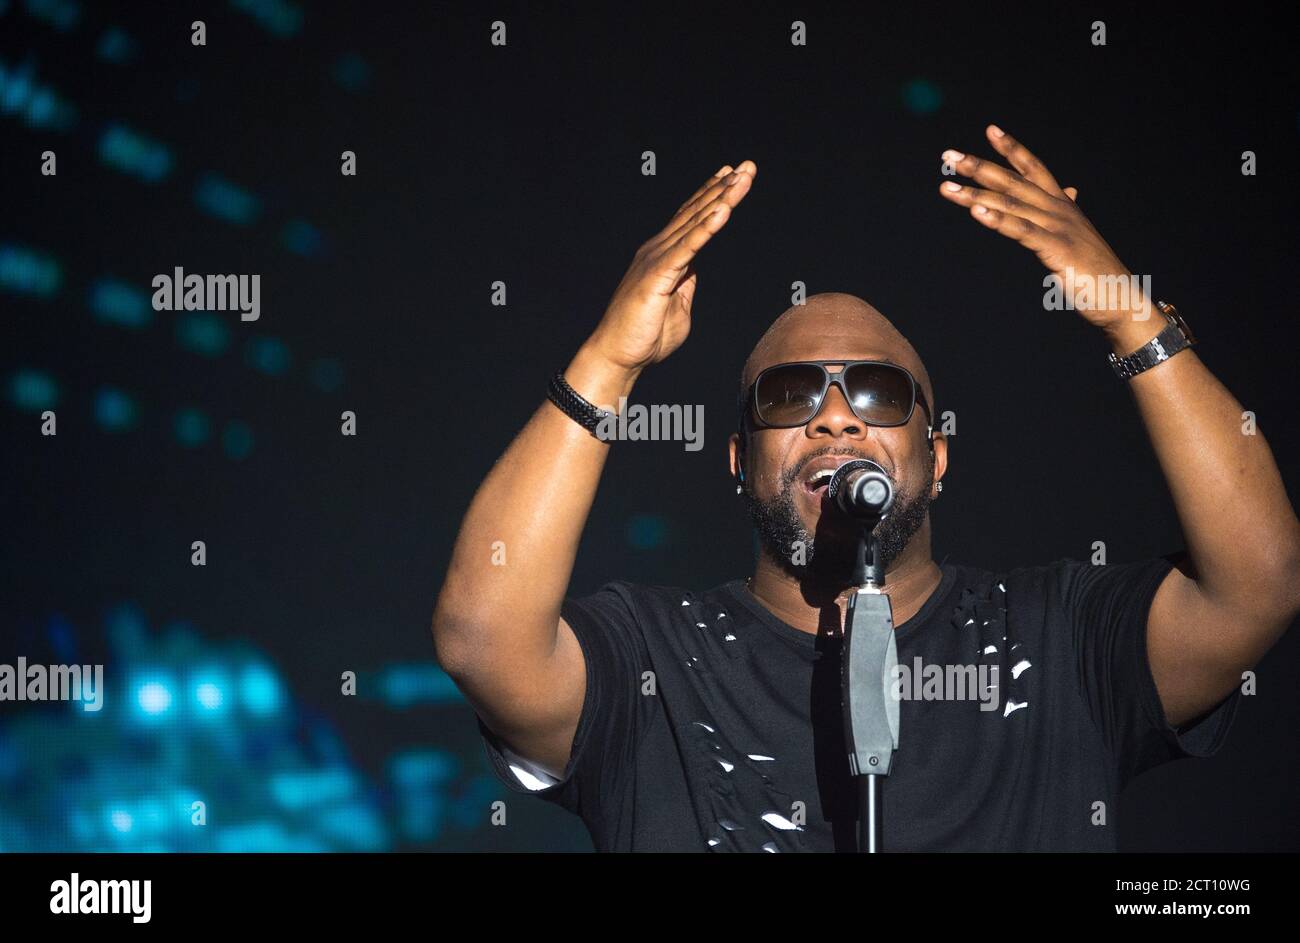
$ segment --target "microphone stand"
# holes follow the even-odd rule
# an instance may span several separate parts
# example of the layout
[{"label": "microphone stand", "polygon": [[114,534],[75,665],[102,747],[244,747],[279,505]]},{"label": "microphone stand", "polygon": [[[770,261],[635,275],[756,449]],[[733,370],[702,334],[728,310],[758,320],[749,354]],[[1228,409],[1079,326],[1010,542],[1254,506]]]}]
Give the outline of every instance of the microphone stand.
[{"label": "microphone stand", "polygon": [[899,700],[889,691],[898,661],[890,599],[882,591],[885,581],[874,531],[878,519],[864,523],[858,541],[852,580],[858,589],[850,596],[843,634],[841,661],[841,678],[845,733],[850,770],[857,783],[859,799],[859,852],[879,853],[882,821],[878,778],[889,775],[894,751],[899,743]]}]

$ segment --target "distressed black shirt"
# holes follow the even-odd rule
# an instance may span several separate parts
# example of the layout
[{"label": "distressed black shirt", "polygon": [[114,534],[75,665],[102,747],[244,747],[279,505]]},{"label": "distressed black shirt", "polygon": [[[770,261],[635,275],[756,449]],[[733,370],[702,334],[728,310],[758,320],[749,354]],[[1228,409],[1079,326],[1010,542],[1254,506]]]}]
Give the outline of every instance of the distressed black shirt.
[{"label": "distressed black shirt", "polygon": [[[945,562],[941,582],[916,615],[897,626],[901,739],[890,776],[881,780],[884,851],[1114,851],[1117,795],[1131,777],[1162,762],[1218,751],[1241,696],[1235,692],[1194,724],[1176,732],[1164,718],[1146,656],[1146,619],[1154,593],[1172,565],[1165,557],[1135,563],[1099,566],[1068,560],[1001,573]],[[565,600],[562,613],[579,640],[588,667],[586,696],[564,779],[545,785],[479,722],[493,770],[509,788],[552,801],[581,817],[600,851],[851,851],[856,847],[857,795],[844,748],[838,637],[808,634],[779,620],[750,593],[742,579],[703,592],[614,581],[587,596]],[[962,693],[933,681],[949,665],[995,684]]]}]

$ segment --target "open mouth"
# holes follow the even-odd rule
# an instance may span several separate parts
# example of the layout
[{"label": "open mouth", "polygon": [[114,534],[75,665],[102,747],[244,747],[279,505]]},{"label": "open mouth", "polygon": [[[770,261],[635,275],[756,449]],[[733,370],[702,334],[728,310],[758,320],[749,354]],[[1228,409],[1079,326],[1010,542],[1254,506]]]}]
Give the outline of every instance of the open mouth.
[{"label": "open mouth", "polygon": [[803,481],[803,488],[810,494],[819,495],[824,492],[828,485],[836,470],[834,469],[823,469],[816,472],[811,476]]}]

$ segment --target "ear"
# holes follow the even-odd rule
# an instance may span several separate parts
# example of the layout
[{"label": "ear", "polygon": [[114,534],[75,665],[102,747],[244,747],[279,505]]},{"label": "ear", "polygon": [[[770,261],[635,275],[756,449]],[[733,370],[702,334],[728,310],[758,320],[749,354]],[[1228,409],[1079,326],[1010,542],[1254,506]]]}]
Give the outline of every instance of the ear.
[{"label": "ear", "polygon": [[[946,436],[940,431],[936,429],[933,433],[930,444],[934,459],[934,482],[936,487],[946,473],[948,462],[948,446]],[[938,492],[932,488],[931,499],[937,497]]]},{"label": "ear", "polygon": [[739,482],[743,481],[744,447],[743,441],[738,433],[733,432],[729,438],[729,466],[732,477]]}]

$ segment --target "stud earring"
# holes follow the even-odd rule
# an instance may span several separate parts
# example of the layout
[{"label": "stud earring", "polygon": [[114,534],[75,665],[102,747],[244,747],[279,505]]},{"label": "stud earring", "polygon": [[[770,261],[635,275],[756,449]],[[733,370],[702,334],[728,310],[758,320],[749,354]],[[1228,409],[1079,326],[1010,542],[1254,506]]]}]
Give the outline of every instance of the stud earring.
[{"label": "stud earring", "polygon": [[943,483],[943,481],[936,482],[936,492],[942,492],[943,488]]}]

